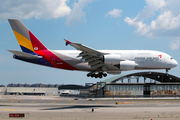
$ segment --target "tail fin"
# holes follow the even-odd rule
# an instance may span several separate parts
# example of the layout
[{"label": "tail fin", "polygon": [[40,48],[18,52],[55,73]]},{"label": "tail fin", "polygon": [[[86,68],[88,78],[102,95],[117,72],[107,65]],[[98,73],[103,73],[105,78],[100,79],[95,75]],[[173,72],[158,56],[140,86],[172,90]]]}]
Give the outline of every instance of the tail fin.
[{"label": "tail fin", "polygon": [[32,33],[20,20],[16,19],[8,19],[9,22],[15,35],[18,42],[23,52],[30,53],[36,53],[36,51],[44,50],[48,50],[47,49]]}]

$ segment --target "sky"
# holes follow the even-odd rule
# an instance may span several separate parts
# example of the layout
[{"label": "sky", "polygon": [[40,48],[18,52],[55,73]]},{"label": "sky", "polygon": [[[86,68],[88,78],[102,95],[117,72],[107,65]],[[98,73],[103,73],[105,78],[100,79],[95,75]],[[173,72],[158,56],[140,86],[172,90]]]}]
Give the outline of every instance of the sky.
[{"label": "sky", "polygon": [[[24,62],[12,58],[13,55],[6,50],[21,50],[7,19],[20,19],[46,47],[52,50],[76,50],[71,46],[65,46],[64,38],[73,42],[77,42],[98,50],[154,50],[164,52],[172,56],[180,64],[180,49],[179,51],[180,43],[180,1],[176,0],[108,0],[35,0],[0,0],[0,84],[6,85],[11,83],[32,84],[36,83],[53,84],[76,84],[83,85],[86,83],[93,83],[105,80],[105,79],[113,77],[115,75],[109,75],[105,78],[101,79],[90,78],[86,77],[87,72],[71,71],[56,69]],[[180,65],[170,70],[169,73],[180,78]],[[123,75],[137,72],[141,72],[144,70],[139,70],[137,71],[132,71],[122,72]],[[165,73],[165,70],[156,70],[156,71]]]}]

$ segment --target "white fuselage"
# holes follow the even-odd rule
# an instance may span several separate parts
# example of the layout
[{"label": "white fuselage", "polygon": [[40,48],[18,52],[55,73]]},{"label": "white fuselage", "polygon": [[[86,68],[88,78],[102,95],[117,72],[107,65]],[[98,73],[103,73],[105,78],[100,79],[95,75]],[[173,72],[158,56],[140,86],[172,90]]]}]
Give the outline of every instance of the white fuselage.
[{"label": "white fuselage", "polygon": [[[175,60],[169,55],[165,53],[157,51],[147,50],[99,50],[100,52],[113,54],[115,55],[119,55],[122,60],[127,61],[131,61],[135,62],[136,66],[135,65],[134,70],[138,69],[170,69],[177,66],[177,61]],[[61,59],[67,62],[80,70],[85,71],[90,71],[92,70],[87,63],[82,60],[81,57],[77,57],[80,53],[80,51],[74,50],[54,50],[55,53],[58,53],[68,57],[64,57],[64,60],[60,55]],[[107,72],[116,71],[121,71],[132,70],[134,69],[122,69],[115,67],[108,67]],[[77,62],[73,62],[74,60],[79,62]]]}]

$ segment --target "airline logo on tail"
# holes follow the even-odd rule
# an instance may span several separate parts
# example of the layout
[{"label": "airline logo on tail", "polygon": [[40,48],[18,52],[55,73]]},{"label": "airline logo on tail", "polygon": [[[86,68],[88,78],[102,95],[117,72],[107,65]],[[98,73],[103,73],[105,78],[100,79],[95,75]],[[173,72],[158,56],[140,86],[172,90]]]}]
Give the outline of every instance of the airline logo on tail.
[{"label": "airline logo on tail", "polygon": [[38,47],[34,47],[34,50],[38,50]]}]

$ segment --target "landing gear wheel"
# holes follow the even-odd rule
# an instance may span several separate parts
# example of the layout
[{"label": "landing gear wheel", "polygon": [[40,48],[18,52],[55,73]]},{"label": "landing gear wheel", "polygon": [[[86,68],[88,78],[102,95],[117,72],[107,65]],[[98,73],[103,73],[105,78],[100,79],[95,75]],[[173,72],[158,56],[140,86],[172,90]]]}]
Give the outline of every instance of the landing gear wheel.
[{"label": "landing gear wheel", "polygon": [[92,78],[96,76],[95,75],[93,72],[91,75]]},{"label": "landing gear wheel", "polygon": [[89,73],[88,72],[87,77],[90,77],[91,75],[91,73]]},{"label": "landing gear wheel", "polygon": [[95,74],[95,78],[98,78],[99,76],[99,74]]},{"label": "landing gear wheel", "polygon": [[102,72],[98,72],[96,75],[94,72],[91,72],[87,74],[87,77],[91,77],[94,78],[92,77],[98,78],[102,78],[107,76],[107,74]]},{"label": "landing gear wheel", "polygon": [[103,73],[103,76],[106,77],[108,75],[105,73]]},{"label": "landing gear wheel", "polygon": [[99,78],[102,78],[102,75],[100,75]]}]

